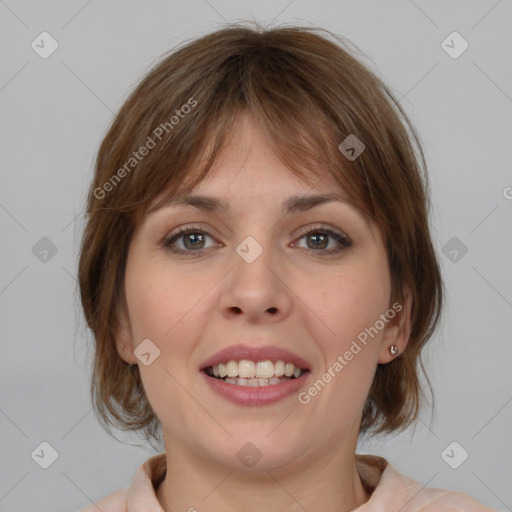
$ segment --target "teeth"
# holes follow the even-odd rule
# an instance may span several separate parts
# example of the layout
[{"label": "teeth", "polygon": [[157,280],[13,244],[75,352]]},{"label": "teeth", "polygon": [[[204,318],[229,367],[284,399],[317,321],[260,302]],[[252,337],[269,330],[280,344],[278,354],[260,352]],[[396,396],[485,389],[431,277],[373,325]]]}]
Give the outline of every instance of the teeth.
[{"label": "teeth", "polygon": [[290,380],[289,378],[285,378],[281,379],[276,377],[273,377],[269,379],[259,378],[239,378],[227,377],[223,380],[227,383],[241,386],[250,387],[261,387],[265,386],[278,384],[285,380]]},{"label": "teeth", "polygon": [[241,360],[238,365],[238,376],[242,378],[251,378],[255,377],[256,373],[256,369],[255,364],[253,361],[245,360]]},{"label": "teeth", "polygon": [[270,360],[260,361],[255,362],[250,360],[243,359],[238,362],[231,360],[226,363],[221,363],[209,368],[207,373],[211,376],[222,379],[228,383],[252,387],[271,385],[281,382],[290,378],[299,378],[304,371],[291,363],[279,360],[274,363]]},{"label": "teeth", "polygon": [[274,366],[274,372],[276,377],[283,376],[285,371],[285,367],[284,362],[280,360],[281,361],[277,361]]},{"label": "teeth", "polygon": [[269,378],[273,376],[274,376],[274,366],[272,362],[273,361],[266,360],[268,361],[261,361],[257,363],[256,368],[256,377],[263,378]]},{"label": "teeth", "polygon": [[238,363],[237,363],[234,361],[229,361],[227,364],[227,376],[230,377],[237,377],[238,375]]}]

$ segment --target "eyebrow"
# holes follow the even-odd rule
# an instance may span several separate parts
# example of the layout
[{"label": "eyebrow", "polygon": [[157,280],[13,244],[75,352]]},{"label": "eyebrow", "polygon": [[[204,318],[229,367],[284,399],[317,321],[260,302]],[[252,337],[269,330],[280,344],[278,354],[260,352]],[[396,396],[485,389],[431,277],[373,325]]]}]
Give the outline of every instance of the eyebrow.
[{"label": "eyebrow", "polygon": [[[373,239],[375,239],[371,216],[356,204],[349,199],[338,193],[333,192],[329,193],[310,195],[306,194],[291,196],[283,203],[281,216],[284,216],[292,213],[307,211],[319,205],[334,202],[340,202],[347,205],[352,209],[359,214],[370,232]],[[163,207],[174,206],[193,206],[203,211],[212,213],[229,210],[229,203],[219,198],[209,196],[197,195],[189,195],[187,196],[175,196],[164,200],[149,209],[148,214]]]},{"label": "eyebrow", "polygon": [[[330,193],[311,195],[300,195],[292,196],[283,203],[282,211],[282,215],[286,215],[297,212],[301,212],[309,210],[319,205],[331,202],[341,202],[346,204],[355,209],[366,217],[366,214],[352,202],[343,196],[337,193],[332,192]],[[197,208],[203,211],[213,213],[221,211],[227,211],[230,205],[222,199],[208,196],[193,195],[182,197],[174,197],[166,200],[150,209],[148,213],[152,212],[163,207],[172,206],[185,206],[189,205]]]}]

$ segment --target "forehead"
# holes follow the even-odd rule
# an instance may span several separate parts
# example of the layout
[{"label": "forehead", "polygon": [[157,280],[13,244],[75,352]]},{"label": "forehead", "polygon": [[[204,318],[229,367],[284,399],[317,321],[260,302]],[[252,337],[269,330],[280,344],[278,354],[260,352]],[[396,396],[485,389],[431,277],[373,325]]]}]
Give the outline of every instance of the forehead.
[{"label": "forehead", "polygon": [[[152,202],[151,209],[162,200],[166,201],[172,198],[178,198],[191,194],[195,195],[238,196],[254,197],[260,194],[265,196],[268,201],[275,199],[281,200],[281,196],[302,193],[336,194],[348,201],[352,200],[328,170],[310,166],[299,173],[291,169],[278,157],[269,141],[256,123],[251,115],[241,114],[232,133],[216,156],[215,160],[205,177],[200,178],[200,172],[206,159],[199,160],[196,166],[190,169],[185,180],[174,188],[174,192],[164,192]],[[205,154],[210,154],[208,145]]]},{"label": "forehead", "polygon": [[259,127],[251,113],[241,112],[234,123],[230,135],[217,153],[213,162],[206,175],[201,176],[214,142],[213,138],[207,142],[203,154],[187,172],[185,179],[159,194],[150,204],[146,214],[167,206],[185,206],[190,205],[212,214],[237,210],[238,214],[252,208],[261,211],[271,209],[282,215],[303,212],[325,203],[342,204],[355,212],[364,222],[374,238],[379,236],[380,230],[371,215],[358,200],[349,194],[328,168],[322,168],[318,165],[301,165],[301,162],[293,162],[294,169],[289,167],[279,158],[265,134]]},{"label": "forehead", "polygon": [[241,168],[230,167],[225,161],[219,160],[207,176],[194,187],[163,196],[160,200],[149,209],[149,214],[166,207],[193,207],[199,210],[213,215],[235,213],[244,216],[245,210],[264,211],[274,211],[281,217],[311,210],[319,205],[328,204],[340,205],[356,214],[366,225],[374,240],[378,229],[366,212],[353,202],[331,175],[311,174],[308,178],[313,180],[313,184],[306,182],[280,163],[274,169],[269,166],[263,168],[265,172],[259,172],[259,167],[249,166],[247,160]]}]

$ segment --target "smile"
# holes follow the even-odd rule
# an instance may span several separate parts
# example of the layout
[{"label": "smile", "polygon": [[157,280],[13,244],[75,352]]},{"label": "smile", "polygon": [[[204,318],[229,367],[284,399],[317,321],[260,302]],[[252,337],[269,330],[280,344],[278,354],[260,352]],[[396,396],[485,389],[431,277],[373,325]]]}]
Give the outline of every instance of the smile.
[{"label": "smile", "polygon": [[246,344],[233,345],[225,348],[216,353],[201,363],[198,369],[208,388],[223,399],[238,405],[247,406],[263,406],[275,403],[297,394],[305,385],[311,374],[311,363],[291,351],[277,345],[255,346],[261,341],[252,339]]},{"label": "smile", "polygon": [[274,363],[270,360],[260,361],[255,362],[251,360],[243,359],[237,362],[233,360],[208,367],[204,370],[207,375],[216,379],[221,380],[229,384],[240,386],[255,387],[272,386],[280,383],[298,378],[306,371],[296,366],[292,363],[279,360]]}]

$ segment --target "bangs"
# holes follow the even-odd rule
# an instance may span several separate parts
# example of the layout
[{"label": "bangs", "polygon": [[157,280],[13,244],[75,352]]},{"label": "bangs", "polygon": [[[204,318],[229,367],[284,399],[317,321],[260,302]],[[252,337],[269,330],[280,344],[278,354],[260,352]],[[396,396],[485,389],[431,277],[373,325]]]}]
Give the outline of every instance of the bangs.
[{"label": "bangs", "polygon": [[126,185],[125,203],[120,208],[133,214],[136,224],[140,223],[148,211],[178,195],[186,195],[206,177],[237,131],[242,115],[251,115],[267,139],[272,149],[284,166],[312,187],[330,174],[339,184],[352,204],[371,219],[375,218],[375,208],[362,157],[351,161],[338,150],[339,143],[354,133],[366,146],[368,142],[361,130],[356,129],[345,104],[351,93],[344,98],[329,91],[329,85],[312,77],[321,75],[321,70],[308,69],[300,59],[295,59],[277,46],[269,46],[256,53],[244,53],[241,48],[237,55],[211,65],[186,88],[182,82],[174,84],[170,74],[166,78],[170,92],[179,85],[172,102],[165,99],[160,81],[158,93],[164,101],[157,102],[150,91],[140,91],[137,95],[151,105],[152,112],[147,114],[148,122],[140,123],[134,146],[142,145],[191,95],[198,105],[158,143],[156,148],[139,164]]}]

